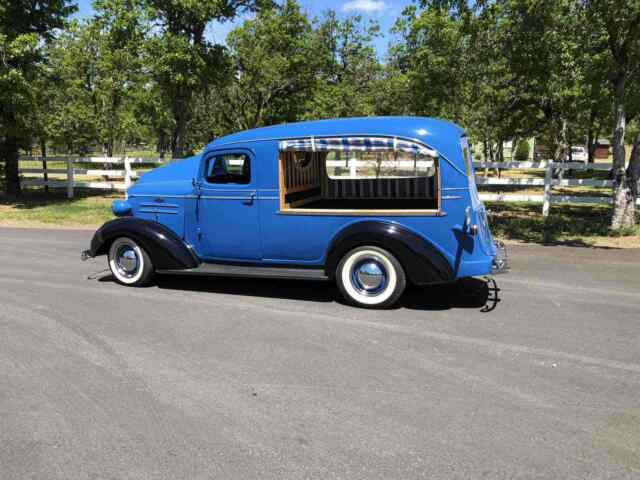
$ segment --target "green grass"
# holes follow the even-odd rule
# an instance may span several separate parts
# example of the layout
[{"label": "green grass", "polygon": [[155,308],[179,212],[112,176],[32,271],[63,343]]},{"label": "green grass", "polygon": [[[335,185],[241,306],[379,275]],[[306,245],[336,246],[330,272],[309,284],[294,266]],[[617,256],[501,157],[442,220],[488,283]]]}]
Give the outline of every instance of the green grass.
[{"label": "green grass", "polygon": [[[503,239],[535,243],[602,244],[606,243],[603,237],[640,237],[640,225],[623,231],[611,231],[609,227],[611,214],[611,207],[607,206],[565,205],[555,205],[551,207],[550,214],[546,219],[541,215],[541,204],[519,203],[499,203],[487,202],[487,207],[490,212],[489,217],[490,225],[494,236]],[[639,247],[637,238],[629,238],[627,244]],[[611,241],[616,245],[621,246],[620,241]]]},{"label": "green grass", "polygon": [[0,224],[12,224],[28,226],[46,225],[55,226],[83,226],[92,227],[99,225],[112,218],[111,205],[112,201],[122,196],[85,195],[79,194],[75,199],[67,199],[64,191],[56,190],[47,195],[39,191],[27,191],[19,198],[0,197]]}]

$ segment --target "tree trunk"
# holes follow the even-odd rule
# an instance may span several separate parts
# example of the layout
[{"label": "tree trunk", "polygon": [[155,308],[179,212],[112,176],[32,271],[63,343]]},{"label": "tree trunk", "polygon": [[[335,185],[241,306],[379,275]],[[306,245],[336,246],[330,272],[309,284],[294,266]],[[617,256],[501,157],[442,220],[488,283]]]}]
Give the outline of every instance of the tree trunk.
[{"label": "tree trunk", "polygon": [[173,135],[172,155],[173,159],[178,159],[183,157],[185,145],[186,137],[186,122],[184,118],[178,117],[176,120],[176,126],[174,130]]},{"label": "tree trunk", "polygon": [[587,139],[587,143],[588,163],[595,163],[595,151],[597,143],[597,139],[599,135],[599,129],[595,130],[595,122],[596,116],[594,107],[592,106],[590,111],[588,133]]},{"label": "tree trunk", "polygon": [[46,142],[44,139],[40,139],[41,151],[42,164],[43,172],[43,178],[45,183],[44,188],[45,193],[49,192],[48,178],[47,165],[47,157]]},{"label": "tree trunk", "polygon": [[624,73],[620,73],[615,80],[615,100],[616,104],[615,123],[613,135],[613,178],[614,182],[613,201],[613,210],[611,222],[611,229],[616,230],[626,227],[631,226],[635,223],[634,200],[627,179],[625,168],[625,146],[626,114],[624,101],[625,91],[625,77]]},{"label": "tree trunk", "polygon": [[559,138],[555,136],[555,147],[554,156],[553,160],[557,162],[563,162],[567,160],[567,124],[566,120],[562,119]]},{"label": "tree trunk", "polygon": [[8,196],[19,196],[21,193],[21,188],[19,174],[19,167],[18,163],[19,159],[19,150],[17,137],[7,136],[2,146],[2,152],[0,153],[5,162],[5,191]]},{"label": "tree trunk", "polygon": [[635,213],[635,201],[639,198],[640,190],[640,131],[634,141],[627,171],[627,176],[633,199],[632,209]]}]

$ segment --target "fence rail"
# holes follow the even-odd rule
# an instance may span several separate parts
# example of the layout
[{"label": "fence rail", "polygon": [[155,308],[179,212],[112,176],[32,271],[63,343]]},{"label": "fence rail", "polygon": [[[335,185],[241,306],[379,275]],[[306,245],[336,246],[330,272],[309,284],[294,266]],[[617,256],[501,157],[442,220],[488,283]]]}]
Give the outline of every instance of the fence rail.
[{"label": "fence rail", "polygon": [[[611,188],[613,184],[612,180],[592,178],[578,179],[563,179],[563,173],[568,170],[579,171],[608,171],[612,168],[610,164],[587,164],[576,162],[565,162],[561,163],[550,161],[512,162],[475,162],[476,182],[479,187],[492,186],[505,186],[538,187],[543,190],[538,194],[480,192],[481,200],[497,202],[526,202],[541,203],[543,215],[547,217],[551,205],[563,203],[592,204],[612,204],[611,196],[579,196],[554,193],[554,187],[588,187]],[[42,162],[43,168],[35,168],[31,165],[20,169],[22,186],[43,186],[47,188],[66,188],[68,197],[73,198],[76,188],[111,190],[126,192],[129,186],[144,173],[140,166],[155,166],[168,163],[164,160],[155,158],[129,157],[73,157],[61,156],[43,157],[21,156],[19,162]],[[544,171],[544,178],[511,178],[489,177],[481,174],[489,169],[506,170],[533,170]],[[63,163],[66,168],[50,168],[45,165]],[[87,168],[87,164],[100,164],[103,168]],[[558,178],[554,178],[554,173],[558,174]]]},{"label": "fence rail", "polygon": [[[604,205],[613,203],[611,196],[586,196],[558,194],[553,192],[553,187],[574,187],[579,186],[609,188],[613,187],[613,181],[608,179],[566,179],[562,178],[565,171],[569,170],[578,171],[610,171],[612,167],[610,164],[586,164],[577,162],[534,161],[536,162],[475,162],[474,166],[476,170],[476,182],[478,186],[530,186],[543,188],[541,194],[502,193],[481,192],[479,197],[483,200],[498,202],[525,202],[542,203],[542,210],[544,217],[549,214],[550,205],[564,203],[589,204],[597,204]],[[533,170],[544,171],[544,178],[498,178],[479,175],[482,170],[487,171],[488,169],[507,170]],[[554,178],[554,173],[558,173],[558,178]],[[640,205],[640,199],[636,202]]]},{"label": "fence rail", "polygon": [[[143,174],[139,167],[143,165],[155,166],[167,163],[163,159],[135,157],[78,157],[56,156],[47,157],[21,156],[19,162],[42,162],[42,168],[35,168],[31,166],[18,169],[21,176],[21,185],[25,187],[40,186],[47,188],[66,188],[68,198],[74,198],[76,188],[126,191],[131,184]],[[66,168],[49,168],[48,164],[64,163]],[[87,164],[101,164],[103,168],[86,168]]]}]

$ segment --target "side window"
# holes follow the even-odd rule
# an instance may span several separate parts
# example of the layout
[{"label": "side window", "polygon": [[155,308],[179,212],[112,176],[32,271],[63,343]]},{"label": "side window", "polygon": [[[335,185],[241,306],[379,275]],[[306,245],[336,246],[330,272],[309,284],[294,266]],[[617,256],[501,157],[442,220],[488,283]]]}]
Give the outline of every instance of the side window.
[{"label": "side window", "polygon": [[250,163],[250,159],[247,155],[239,153],[235,154],[232,153],[213,156],[208,159],[206,164],[205,177],[206,182],[218,184],[249,184],[251,179]]},{"label": "side window", "polygon": [[436,173],[437,159],[415,153],[387,151],[355,150],[357,151],[328,151],[326,158],[326,170],[328,177],[332,180],[380,179],[389,178],[397,179],[408,178],[433,177]]}]

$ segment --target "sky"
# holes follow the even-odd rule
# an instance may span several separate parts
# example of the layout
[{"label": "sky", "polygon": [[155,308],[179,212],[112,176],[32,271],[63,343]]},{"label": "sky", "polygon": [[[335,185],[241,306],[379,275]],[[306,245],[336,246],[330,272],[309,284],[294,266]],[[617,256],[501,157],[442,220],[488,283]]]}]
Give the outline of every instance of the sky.
[{"label": "sky", "polygon": [[[333,9],[342,17],[355,14],[360,14],[366,19],[376,20],[380,24],[382,36],[375,40],[375,46],[380,58],[384,57],[391,36],[389,32],[396,19],[407,5],[412,4],[411,0],[326,0],[322,1],[314,0],[299,0],[303,10],[311,17],[320,15],[324,10]],[[210,39],[218,43],[224,43],[227,33],[243,21],[241,17],[232,22],[211,25],[207,33]],[[93,13],[92,0],[76,0],[79,8],[76,16],[80,18],[89,16]]]}]

